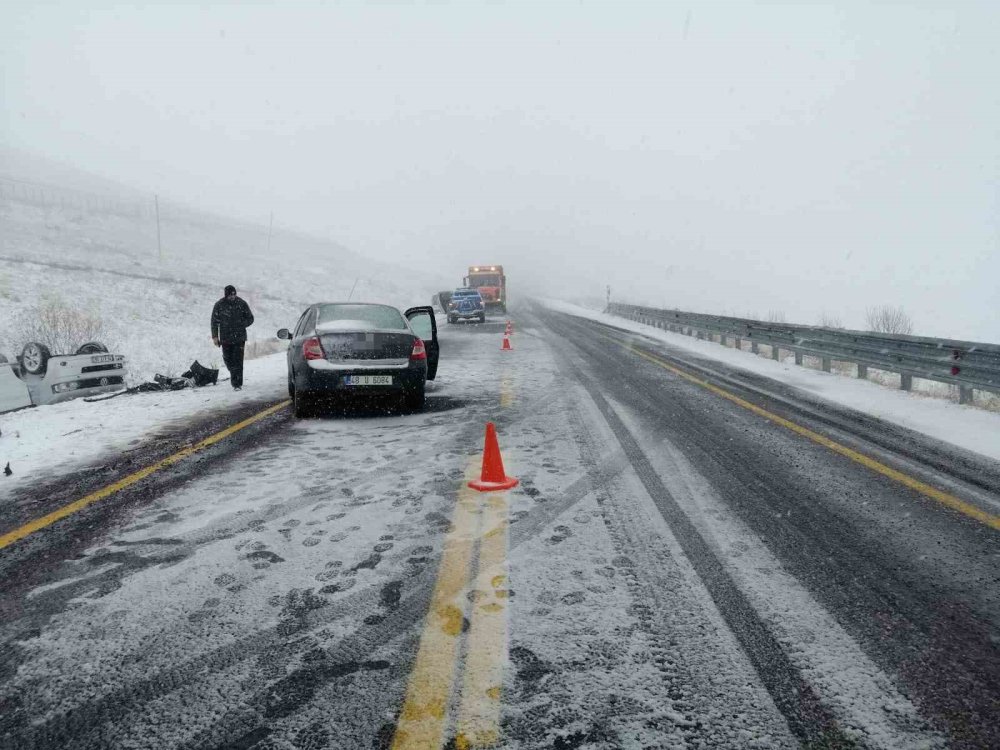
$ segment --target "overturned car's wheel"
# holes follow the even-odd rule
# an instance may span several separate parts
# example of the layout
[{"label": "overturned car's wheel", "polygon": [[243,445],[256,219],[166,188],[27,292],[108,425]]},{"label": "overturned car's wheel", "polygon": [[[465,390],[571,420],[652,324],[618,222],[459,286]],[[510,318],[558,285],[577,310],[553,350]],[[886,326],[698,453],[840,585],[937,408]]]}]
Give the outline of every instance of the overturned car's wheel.
[{"label": "overturned car's wheel", "polygon": [[28,342],[22,351],[21,360],[22,365],[25,371],[34,375],[42,375],[46,372],[48,362],[51,357],[49,349],[43,344],[36,342]]},{"label": "overturned car's wheel", "polygon": [[108,348],[103,343],[95,341],[91,341],[85,343],[78,348],[76,352],[77,355],[83,355],[104,353],[108,353]]}]

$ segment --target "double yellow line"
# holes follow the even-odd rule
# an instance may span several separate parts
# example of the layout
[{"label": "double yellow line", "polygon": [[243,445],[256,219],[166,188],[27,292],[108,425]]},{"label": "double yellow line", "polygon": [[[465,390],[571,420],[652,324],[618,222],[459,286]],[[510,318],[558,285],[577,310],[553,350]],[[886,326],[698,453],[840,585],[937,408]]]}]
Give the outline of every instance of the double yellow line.
[{"label": "double yellow line", "polygon": [[887,465],[875,459],[737,396],[714,384],[689,373],[656,356],[636,348],[631,344],[612,337],[602,336],[644,359],[733,403],[861,465],[953,510],[982,523],[996,530],[1000,530],[1000,517]]},{"label": "double yellow line", "polygon": [[[444,746],[456,686],[458,709],[454,724],[455,747],[459,750],[496,747],[499,743],[502,684],[508,644],[508,572],[507,567],[509,508],[507,492],[483,494],[469,488],[466,483],[478,474],[478,457],[468,464],[446,538],[435,587],[391,747],[395,750],[439,750]],[[511,379],[502,379],[500,405],[506,407],[513,403]],[[463,633],[466,629],[464,662],[460,667]]]}]

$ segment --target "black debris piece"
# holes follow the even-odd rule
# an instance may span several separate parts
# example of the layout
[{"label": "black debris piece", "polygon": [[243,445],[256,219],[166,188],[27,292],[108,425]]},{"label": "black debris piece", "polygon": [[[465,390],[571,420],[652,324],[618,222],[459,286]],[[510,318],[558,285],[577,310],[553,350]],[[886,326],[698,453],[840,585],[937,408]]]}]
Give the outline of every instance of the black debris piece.
[{"label": "black debris piece", "polygon": [[84,401],[89,403],[106,400],[123,395],[138,393],[169,391],[211,385],[216,385],[219,381],[219,370],[206,367],[195,360],[187,371],[179,377],[172,377],[159,374],[155,375],[153,381],[142,384],[110,395],[93,398],[85,398]]}]

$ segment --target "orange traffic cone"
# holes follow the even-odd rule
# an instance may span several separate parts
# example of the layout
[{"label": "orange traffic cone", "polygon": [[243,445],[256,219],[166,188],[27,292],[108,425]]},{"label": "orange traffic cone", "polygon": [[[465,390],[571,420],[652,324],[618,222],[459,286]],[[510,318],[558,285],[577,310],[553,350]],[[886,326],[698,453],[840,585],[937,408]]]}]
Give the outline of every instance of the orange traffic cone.
[{"label": "orange traffic cone", "polygon": [[480,479],[468,482],[469,487],[481,492],[497,491],[510,489],[518,485],[519,479],[506,476],[502,458],[499,447],[494,423],[488,422],[486,426],[484,454]]},{"label": "orange traffic cone", "polygon": [[510,320],[509,319],[506,323],[506,325],[505,334],[509,336],[512,334],[512,324]]},{"label": "orange traffic cone", "polygon": [[501,348],[502,351],[509,351],[513,349],[510,342],[509,334],[505,333],[503,337],[503,340]]}]

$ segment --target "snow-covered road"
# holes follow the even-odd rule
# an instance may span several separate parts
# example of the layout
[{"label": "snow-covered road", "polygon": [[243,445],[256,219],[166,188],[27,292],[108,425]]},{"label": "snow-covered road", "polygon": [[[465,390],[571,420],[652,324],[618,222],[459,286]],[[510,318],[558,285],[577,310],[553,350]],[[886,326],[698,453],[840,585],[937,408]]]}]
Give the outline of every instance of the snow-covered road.
[{"label": "snow-covered road", "polygon": [[[424,414],[387,414],[363,408],[296,422],[283,410],[192,460],[158,483],[108,498],[114,510],[102,514],[95,507],[0,550],[0,748],[654,748],[655,747],[986,747],[1000,738],[990,721],[1000,695],[998,532],[655,365],[648,357],[671,355],[669,348],[571,317],[527,308],[515,317],[514,352],[500,352],[500,326],[446,326],[441,365]],[[936,446],[889,432],[872,444],[872,454],[896,467],[888,443],[905,444],[905,460],[916,464],[934,447],[935,467],[921,466],[976,507],[997,500],[1000,468],[990,463],[973,485],[957,448],[949,465]],[[497,424],[507,471],[522,483],[507,493],[478,494],[464,487],[478,470],[485,422]],[[283,370],[260,365],[260,401],[281,397]],[[786,404],[740,393],[811,428],[828,430],[804,413],[791,415]]]}]

